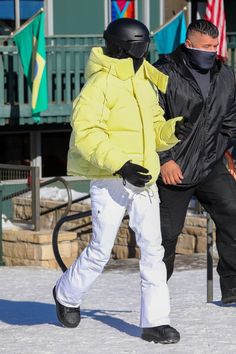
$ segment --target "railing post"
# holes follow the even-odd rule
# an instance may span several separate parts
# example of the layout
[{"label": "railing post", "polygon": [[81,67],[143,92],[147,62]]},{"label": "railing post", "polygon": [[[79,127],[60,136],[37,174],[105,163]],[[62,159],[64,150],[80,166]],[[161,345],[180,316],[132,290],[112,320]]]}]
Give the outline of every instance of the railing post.
[{"label": "railing post", "polygon": [[39,231],[40,229],[40,172],[39,167],[32,167],[31,171],[32,175],[32,221],[34,225],[34,229],[35,231]]},{"label": "railing post", "polygon": [[207,301],[208,303],[213,301],[213,222],[209,214],[207,212]]},{"label": "railing post", "polygon": [[3,257],[2,240],[2,190],[1,181],[0,184],[0,266],[4,265]]}]

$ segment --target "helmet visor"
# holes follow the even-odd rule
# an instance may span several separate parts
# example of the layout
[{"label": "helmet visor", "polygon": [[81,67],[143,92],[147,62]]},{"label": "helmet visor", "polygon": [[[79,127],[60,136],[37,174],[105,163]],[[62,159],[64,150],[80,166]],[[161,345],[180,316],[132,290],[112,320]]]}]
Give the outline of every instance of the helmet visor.
[{"label": "helmet visor", "polygon": [[149,45],[149,42],[133,41],[129,41],[128,44],[126,51],[130,56],[135,58],[140,59],[145,57],[147,53]]},{"label": "helmet visor", "polygon": [[104,31],[104,35],[103,36],[106,41],[109,41],[124,49],[126,53],[135,58],[140,59],[145,57],[149,47],[150,39],[146,40],[138,41],[124,41],[110,34],[106,31]]}]

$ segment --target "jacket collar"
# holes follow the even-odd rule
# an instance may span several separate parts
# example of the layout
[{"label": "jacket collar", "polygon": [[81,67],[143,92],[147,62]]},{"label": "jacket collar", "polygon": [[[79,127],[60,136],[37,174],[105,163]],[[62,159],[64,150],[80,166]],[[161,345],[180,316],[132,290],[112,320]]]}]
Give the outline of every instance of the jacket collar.
[{"label": "jacket collar", "polygon": [[91,51],[85,73],[86,79],[95,73],[101,71],[106,71],[110,74],[119,78],[124,81],[136,76],[142,76],[149,79],[158,89],[164,93],[166,92],[167,85],[168,81],[168,76],[162,73],[148,62],[145,60],[139,69],[137,73],[134,72],[133,64],[133,60],[131,58],[123,59],[118,59],[107,56],[103,53],[103,49],[100,47],[94,47]]},{"label": "jacket collar", "polygon": [[100,71],[105,71],[112,75],[117,77],[122,80],[126,80],[130,78],[135,75],[133,66],[133,62],[131,58],[123,59],[118,59],[110,57],[104,54],[103,48],[99,47],[94,47],[91,51],[85,72],[86,80],[92,75]]},{"label": "jacket collar", "polygon": [[168,76],[164,74],[148,62],[145,59],[143,66],[144,64],[144,69],[145,75],[161,92],[165,93],[167,88],[168,80]]}]

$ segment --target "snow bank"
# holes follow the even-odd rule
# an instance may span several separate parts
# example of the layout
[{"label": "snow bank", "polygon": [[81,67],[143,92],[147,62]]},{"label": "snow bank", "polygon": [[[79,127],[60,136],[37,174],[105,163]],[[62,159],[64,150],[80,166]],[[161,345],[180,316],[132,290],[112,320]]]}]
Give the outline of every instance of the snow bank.
[{"label": "snow bank", "polygon": [[18,230],[21,228],[17,226],[12,223],[5,214],[2,214],[2,229],[7,230],[11,229],[12,230]]},{"label": "snow bank", "polygon": [[[44,187],[40,189],[40,199],[47,199],[57,201],[62,201],[66,202],[68,201],[68,197],[67,190],[65,189],[61,189],[57,187]],[[81,198],[87,195],[87,193],[83,193],[75,191],[76,190],[71,190],[72,197],[72,201],[73,200],[80,198]],[[84,201],[80,202],[83,203],[89,204],[90,202],[90,198],[89,198]]]},{"label": "snow bank", "polygon": [[[40,189],[40,199],[45,199],[49,200],[66,202],[68,201],[68,197],[67,190],[56,187],[44,187]],[[75,190],[71,190],[72,198],[72,200],[75,200],[83,197],[87,195],[89,193],[84,193],[78,192]],[[90,198],[89,198],[85,200],[80,202],[81,203],[88,204],[92,203],[90,202]],[[31,192],[28,192],[24,194],[24,198],[25,197],[31,198]]]}]

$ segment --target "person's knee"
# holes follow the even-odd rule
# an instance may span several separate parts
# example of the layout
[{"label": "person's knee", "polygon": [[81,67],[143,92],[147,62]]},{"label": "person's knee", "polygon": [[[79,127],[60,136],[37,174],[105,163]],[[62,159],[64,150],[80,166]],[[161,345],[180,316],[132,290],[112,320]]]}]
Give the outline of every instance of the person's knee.
[{"label": "person's knee", "polygon": [[173,219],[168,216],[164,217],[162,212],[161,219],[161,225],[162,241],[163,245],[165,243],[170,244],[176,241],[177,238],[180,233],[181,233],[184,226],[185,219],[184,217],[178,218],[175,219],[177,220],[171,220]]},{"label": "person's knee", "polygon": [[87,249],[87,253],[90,258],[93,259],[94,263],[94,265],[98,264],[104,266],[109,261],[111,252],[111,247],[105,247],[98,243],[92,242],[91,242]]},{"label": "person's knee", "polygon": [[236,214],[236,206],[235,199],[231,199],[233,200],[226,200],[223,204],[222,202],[221,208],[222,212],[226,215],[229,215],[233,217],[231,218],[235,218]]}]

